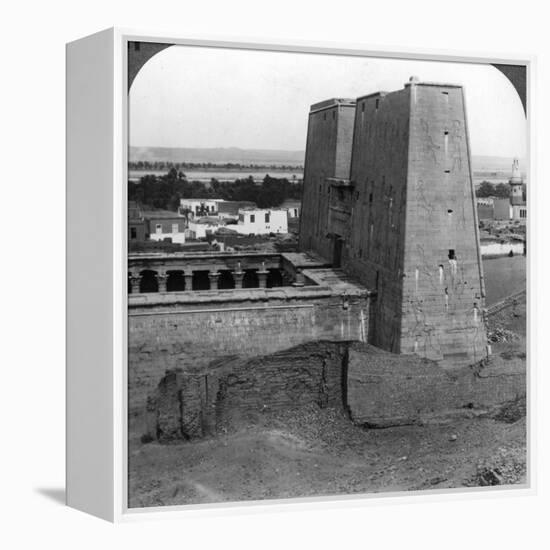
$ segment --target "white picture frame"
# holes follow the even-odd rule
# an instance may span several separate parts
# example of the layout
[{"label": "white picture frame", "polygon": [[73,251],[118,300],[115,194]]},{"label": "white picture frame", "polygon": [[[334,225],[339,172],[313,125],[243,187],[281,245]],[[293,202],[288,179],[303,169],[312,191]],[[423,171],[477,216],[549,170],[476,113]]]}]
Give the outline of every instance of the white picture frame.
[{"label": "white picture frame", "polygon": [[[336,506],[375,504],[380,498],[410,501],[455,498],[483,498],[492,495],[484,488],[424,492],[417,494],[350,495],[337,497],[296,499],[291,501],[244,502],[236,504],[197,505],[159,508],[127,509],[127,406],[127,202],[126,198],[128,134],[127,105],[127,44],[132,41],[240,49],[269,50],[471,63],[493,63],[525,66],[527,71],[528,163],[526,167],[530,188],[530,201],[536,202],[536,185],[532,146],[534,97],[532,84],[535,72],[535,57],[503,56],[481,53],[477,55],[400,48],[380,50],[361,44],[341,44],[301,42],[229,40],[219,37],[175,36],[112,28],[67,44],[67,387],[67,502],[69,506],[113,522],[196,513],[206,514],[252,506],[259,510],[288,506],[312,508],[330,501]],[[499,489],[518,496],[533,494],[536,483],[532,429],[528,424],[529,483],[525,487]],[[528,353],[528,410],[534,410],[534,356]],[[528,297],[531,289],[532,257],[528,262]],[[533,315],[533,303],[529,302],[531,319]],[[532,336],[529,332],[528,345],[530,350]],[[530,217],[527,231],[534,225]]]}]

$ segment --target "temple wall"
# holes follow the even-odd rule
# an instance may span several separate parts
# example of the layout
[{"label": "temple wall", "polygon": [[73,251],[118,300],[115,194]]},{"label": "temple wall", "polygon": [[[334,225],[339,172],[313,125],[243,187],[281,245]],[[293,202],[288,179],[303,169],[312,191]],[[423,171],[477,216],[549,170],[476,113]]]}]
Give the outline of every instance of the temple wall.
[{"label": "temple wall", "polygon": [[259,290],[240,294],[227,290],[222,301],[213,301],[212,297],[200,296],[194,303],[135,306],[129,310],[129,367],[128,378],[130,414],[138,414],[144,409],[146,398],[168,369],[180,368],[189,373],[200,372],[217,360],[224,361],[236,358],[249,358],[278,352],[300,344],[319,340],[336,341],[365,341],[368,330],[368,297],[364,296],[343,296],[321,291],[308,291],[303,289],[302,296],[288,297],[283,291],[266,293]]}]

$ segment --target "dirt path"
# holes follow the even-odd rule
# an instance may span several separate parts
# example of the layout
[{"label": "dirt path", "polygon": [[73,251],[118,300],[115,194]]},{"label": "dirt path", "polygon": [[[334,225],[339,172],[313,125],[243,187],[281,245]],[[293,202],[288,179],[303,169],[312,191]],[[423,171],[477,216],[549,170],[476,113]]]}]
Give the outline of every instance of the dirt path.
[{"label": "dirt path", "polygon": [[[325,438],[313,435],[305,428],[303,434],[296,433],[297,423],[289,430],[282,429],[282,419],[266,418],[263,426],[252,427],[214,439],[174,445],[142,444],[135,440],[131,443],[130,470],[130,506],[149,506],[250,500],[389,491],[403,491],[466,486],[475,477],[478,464],[492,460],[503,449],[523,453],[525,448],[525,425],[522,419],[511,424],[488,418],[475,418],[442,424],[370,430],[348,425],[349,421],[336,411],[328,409],[314,411],[309,408],[303,412],[303,417],[315,416],[326,429]],[[344,431],[337,444],[332,440],[331,432]]]}]

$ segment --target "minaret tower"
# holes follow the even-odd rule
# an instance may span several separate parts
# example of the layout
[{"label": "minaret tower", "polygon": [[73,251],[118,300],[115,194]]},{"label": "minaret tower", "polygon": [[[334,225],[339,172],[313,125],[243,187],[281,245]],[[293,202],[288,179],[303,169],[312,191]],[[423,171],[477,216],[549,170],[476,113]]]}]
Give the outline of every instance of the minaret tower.
[{"label": "minaret tower", "polygon": [[523,194],[523,180],[520,172],[518,159],[514,159],[512,169],[512,176],[509,181],[510,187],[510,202],[512,206],[517,205],[524,205]]}]

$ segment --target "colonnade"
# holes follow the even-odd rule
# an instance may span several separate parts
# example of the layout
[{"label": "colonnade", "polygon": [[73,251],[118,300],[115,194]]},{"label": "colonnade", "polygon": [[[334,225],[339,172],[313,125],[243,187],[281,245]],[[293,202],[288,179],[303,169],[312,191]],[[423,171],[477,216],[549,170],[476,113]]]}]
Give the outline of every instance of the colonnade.
[{"label": "colonnade", "polygon": [[223,269],[216,270],[196,269],[161,269],[152,267],[143,269],[134,268],[129,273],[128,292],[132,294],[152,292],[162,292],[221,289],[265,288],[284,286],[284,276],[280,269],[239,269],[235,270]]}]

